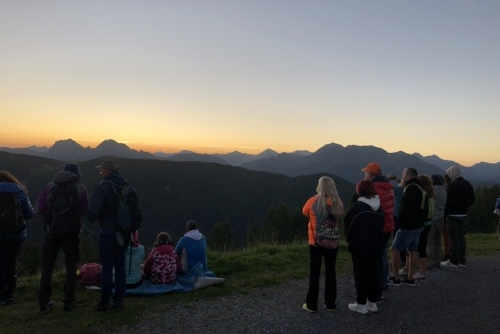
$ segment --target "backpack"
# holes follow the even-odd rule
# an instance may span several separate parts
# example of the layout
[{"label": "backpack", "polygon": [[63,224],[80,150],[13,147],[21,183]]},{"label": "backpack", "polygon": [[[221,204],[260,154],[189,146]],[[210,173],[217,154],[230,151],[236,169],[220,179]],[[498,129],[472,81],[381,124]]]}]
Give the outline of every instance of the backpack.
[{"label": "backpack", "polygon": [[316,230],[314,234],[315,238],[315,242],[318,246],[331,249],[334,249],[338,247],[340,236],[340,226],[337,218],[330,212],[327,217],[320,223],[316,222]]},{"label": "backpack", "polygon": [[135,188],[127,184],[120,186],[113,182],[112,183],[112,188],[118,197],[117,206],[117,228],[120,232],[129,233],[135,232],[137,230],[141,227],[143,216],[143,210],[142,205],[140,202]]},{"label": "backpack", "polygon": [[63,234],[67,232],[80,232],[81,226],[78,210],[78,190],[75,183],[71,181],[66,182],[58,183],[53,184],[47,197],[47,208],[45,215],[46,231],[58,234]]},{"label": "backpack", "polygon": [[101,264],[97,263],[86,263],[80,267],[80,268],[77,272],[77,282],[79,286],[100,286],[100,280],[102,268]]},{"label": "backpack", "polygon": [[[419,220],[423,222],[427,222],[431,220],[434,215],[435,211],[435,202],[434,198],[429,197],[428,193],[422,188],[417,184],[413,183],[409,184],[412,185],[412,184],[416,186],[421,190],[422,196],[420,207],[420,209],[418,215]],[[406,189],[406,186],[404,190],[403,193]]]},{"label": "backpack", "polygon": [[0,193],[0,235],[15,234],[23,229],[25,225],[22,213],[22,208],[21,203],[16,193]]}]

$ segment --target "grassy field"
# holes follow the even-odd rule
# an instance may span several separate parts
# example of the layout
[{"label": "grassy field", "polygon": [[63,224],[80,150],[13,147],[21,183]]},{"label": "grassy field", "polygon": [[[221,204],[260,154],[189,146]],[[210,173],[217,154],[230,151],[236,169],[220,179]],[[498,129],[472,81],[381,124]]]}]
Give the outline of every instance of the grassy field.
[{"label": "grassy field", "polygon": [[[63,272],[55,272],[53,282],[53,299],[57,306],[48,314],[40,314],[37,302],[38,276],[19,278],[14,305],[0,307],[0,333],[49,333],[53,334],[66,333],[78,334],[83,333],[103,333],[108,328],[137,322],[149,308],[162,307],[166,309],[181,300],[191,300],[208,299],[236,292],[245,294],[252,289],[264,286],[279,284],[292,279],[305,279],[308,275],[308,246],[303,242],[289,245],[262,245],[236,252],[225,253],[209,252],[208,266],[220,277],[226,278],[226,284],[184,293],[147,297],[131,297],[126,299],[126,307],[120,311],[99,313],[92,310],[92,306],[99,298],[99,292],[81,288],[77,289],[78,308],[68,313],[62,311],[62,292]],[[472,234],[467,236],[468,256],[491,256],[500,249],[500,243],[497,234]],[[351,275],[351,262],[345,243],[341,243],[337,263],[337,275]]]}]

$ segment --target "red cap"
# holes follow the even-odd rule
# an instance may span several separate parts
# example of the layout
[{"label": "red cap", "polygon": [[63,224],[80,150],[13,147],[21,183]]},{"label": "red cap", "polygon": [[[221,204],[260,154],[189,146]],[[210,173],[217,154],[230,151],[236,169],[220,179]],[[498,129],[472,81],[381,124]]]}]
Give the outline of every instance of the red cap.
[{"label": "red cap", "polygon": [[380,173],[382,172],[381,168],[379,164],[375,162],[370,162],[366,167],[361,170],[363,172],[368,171],[366,172],[375,173]]}]

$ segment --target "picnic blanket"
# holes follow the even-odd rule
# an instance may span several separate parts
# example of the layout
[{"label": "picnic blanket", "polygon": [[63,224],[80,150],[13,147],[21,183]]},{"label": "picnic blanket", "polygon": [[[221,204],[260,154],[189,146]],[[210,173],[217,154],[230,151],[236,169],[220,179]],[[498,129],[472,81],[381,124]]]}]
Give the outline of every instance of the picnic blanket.
[{"label": "picnic blanket", "polygon": [[[148,280],[144,280],[142,284],[135,288],[126,290],[126,295],[134,295],[138,296],[145,295],[156,295],[180,292],[185,292],[211,286],[220,285],[225,283],[225,279],[217,277],[211,270],[203,271],[202,265],[198,262],[190,271],[184,275],[177,275],[175,282],[170,284],[154,284]],[[96,286],[86,286],[87,289],[100,290],[100,287]]]}]

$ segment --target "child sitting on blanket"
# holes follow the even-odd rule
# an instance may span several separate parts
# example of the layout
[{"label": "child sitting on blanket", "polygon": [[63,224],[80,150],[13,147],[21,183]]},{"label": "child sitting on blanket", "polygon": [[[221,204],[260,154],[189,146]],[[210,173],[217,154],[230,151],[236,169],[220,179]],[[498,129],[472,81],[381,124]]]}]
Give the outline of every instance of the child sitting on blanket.
[{"label": "child sitting on blanket", "polygon": [[144,265],[144,276],[154,284],[164,284],[173,283],[176,278],[176,274],[182,269],[180,260],[175,251],[169,234],[165,232],[160,232],[157,236],[153,249],[150,253]]}]

